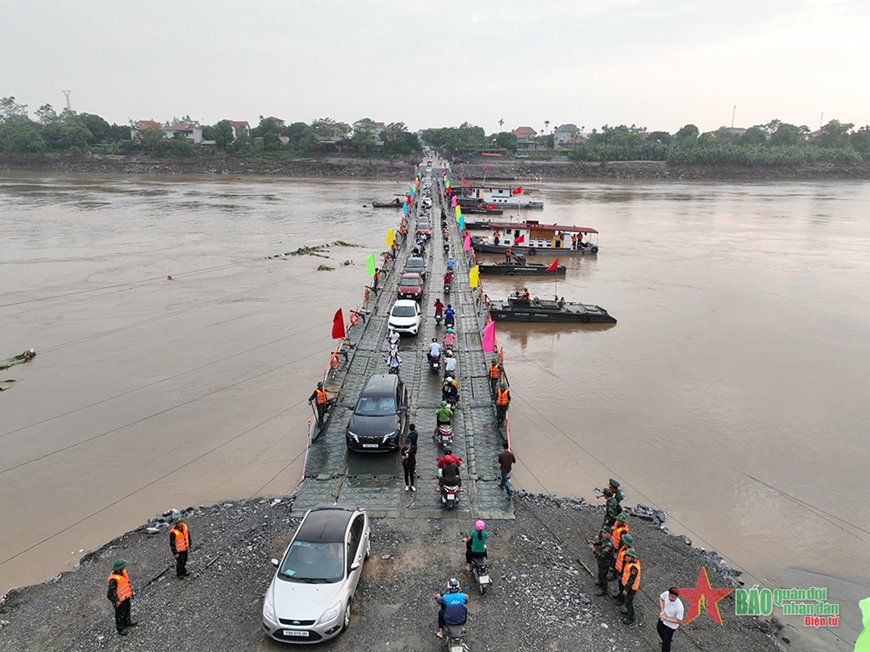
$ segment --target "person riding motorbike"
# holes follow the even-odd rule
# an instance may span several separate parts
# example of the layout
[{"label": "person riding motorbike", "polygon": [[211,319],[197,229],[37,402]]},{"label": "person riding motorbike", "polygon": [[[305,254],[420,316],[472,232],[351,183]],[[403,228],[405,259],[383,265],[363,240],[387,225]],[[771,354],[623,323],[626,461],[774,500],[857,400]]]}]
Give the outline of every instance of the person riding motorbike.
[{"label": "person riding motorbike", "polygon": [[401,335],[392,327],[389,329],[388,340],[391,348],[398,347]]},{"label": "person riding motorbike", "polygon": [[441,351],[441,346],[438,342],[436,338],[432,338],[432,341],[429,347],[429,351],[427,353],[427,357],[430,363],[434,362],[436,360],[440,359]]},{"label": "person riding motorbike", "polygon": [[445,225],[445,227],[443,229],[442,234],[444,239],[447,240],[449,236],[449,234],[448,230]]},{"label": "person riding motorbike", "polygon": [[475,524],[475,530],[464,538],[466,545],[466,570],[471,570],[472,559],[476,558],[481,559],[485,559],[487,555],[486,542],[489,533],[486,529],[486,523],[482,520],[477,520]]},{"label": "person riding motorbike", "polygon": [[449,271],[445,273],[443,278],[445,287],[451,285],[452,281],[452,273]]},{"label": "person riding motorbike", "polygon": [[[452,422],[453,410],[447,405],[446,401],[441,401],[440,406],[436,410],[436,420],[437,424],[449,424]],[[436,426],[436,433],[437,431],[437,425]]]},{"label": "person riding motorbike", "polygon": [[452,577],[448,582],[448,591],[444,594],[436,594],[436,601],[440,604],[438,618],[438,629],[434,634],[439,638],[443,638],[445,625],[458,626],[464,625],[467,621],[468,610],[466,606],[468,602],[468,595],[462,592],[458,580]]},{"label": "person riding motorbike", "polygon": [[459,399],[459,385],[451,376],[447,376],[442,384],[442,399],[449,404],[455,405]]},{"label": "person riding motorbike", "polygon": [[434,305],[435,311],[435,315],[436,319],[442,317],[443,315],[444,304],[441,302],[440,298],[436,298]]},{"label": "person riding motorbike", "polygon": [[455,263],[452,257],[448,259],[447,263],[447,267],[448,271],[452,272],[454,268],[455,264]]},{"label": "person riding motorbike", "polygon": [[444,312],[444,319],[446,327],[453,327],[455,320],[455,312],[451,304],[448,304]]},{"label": "person riding motorbike", "polygon": [[453,327],[448,327],[446,332],[443,338],[443,346],[446,348],[455,348],[455,333]]}]

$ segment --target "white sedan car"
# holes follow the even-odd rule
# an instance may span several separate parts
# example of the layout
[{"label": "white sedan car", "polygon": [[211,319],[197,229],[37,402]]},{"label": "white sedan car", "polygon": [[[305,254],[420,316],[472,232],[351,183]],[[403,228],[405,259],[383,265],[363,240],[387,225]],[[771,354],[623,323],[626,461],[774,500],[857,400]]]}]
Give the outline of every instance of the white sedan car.
[{"label": "white sedan car", "polygon": [[334,638],[349,626],[351,612],[351,602],[361,574],[364,561],[371,554],[370,527],[365,510],[332,506],[312,508],[307,512],[281,560],[273,559],[277,570],[265,595],[262,611],[263,624],[266,632],[271,638],[281,642],[311,644]]}]

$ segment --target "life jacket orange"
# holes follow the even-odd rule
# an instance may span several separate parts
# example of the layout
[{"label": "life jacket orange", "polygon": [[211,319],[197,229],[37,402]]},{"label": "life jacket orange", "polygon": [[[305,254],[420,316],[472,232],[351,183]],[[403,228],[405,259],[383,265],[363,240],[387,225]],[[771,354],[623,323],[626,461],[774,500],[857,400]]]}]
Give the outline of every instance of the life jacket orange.
[{"label": "life jacket orange", "polygon": [[618,574],[622,572],[625,556],[626,551],[627,553],[628,547],[624,545],[617,555],[614,566]]},{"label": "life jacket orange", "polygon": [[490,365],[489,372],[489,379],[496,379],[500,378],[500,366],[496,363]]},{"label": "life jacket orange", "polygon": [[619,549],[621,545],[621,539],[622,535],[628,532],[629,528],[627,524],[620,521],[616,521],[613,525],[611,538],[615,549]]},{"label": "life jacket orange", "polygon": [[183,552],[189,550],[189,529],[185,523],[174,524],[169,533],[175,533],[175,552]]},{"label": "life jacket orange", "polygon": [[327,396],[325,390],[320,388],[316,388],[315,391],[315,400],[317,405],[322,405],[327,403]]},{"label": "life jacket orange", "polygon": [[497,389],[497,397],[496,404],[499,406],[507,406],[509,402],[508,393],[509,390],[501,388]]},{"label": "life jacket orange", "polygon": [[[634,591],[637,591],[639,587],[641,576],[641,568],[640,561],[635,558],[630,558],[625,561],[623,568],[621,581],[623,586],[627,589],[629,588]],[[633,584],[629,587],[626,585],[630,578],[632,568],[636,568],[637,572]]]},{"label": "life jacket orange", "polygon": [[119,571],[112,571],[108,577],[107,584],[111,582],[114,578],[116,582],[116,596],[115,603],[118,605],[124,601],[133,598],[133,593],[132,588],[126,569]]},{"label": "life jacket orange", "polygon": [[511,249],[509,247],[507,250],[506,248],[505,255],[508,256],[512,256],[513,254]]}]

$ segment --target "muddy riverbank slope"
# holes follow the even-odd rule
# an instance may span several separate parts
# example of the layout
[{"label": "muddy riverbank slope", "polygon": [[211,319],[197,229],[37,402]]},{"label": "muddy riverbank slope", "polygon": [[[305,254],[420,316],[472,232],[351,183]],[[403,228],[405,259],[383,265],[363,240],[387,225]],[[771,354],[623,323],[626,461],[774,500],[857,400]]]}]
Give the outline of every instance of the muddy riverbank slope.
[{"label": "muddy riverbank slope", "polygon": [[[287,158],[264,158],[215,155],[211,157],[169,158],[111,155],[73,156],[54,154],[0,155],[0,172],[33,172],[142,175],[209,175],[326,178],[359,177],[405,180],[412,176],[414,161],[394,159],[337,157]],[[578,163],[566,161],[487,160],[454,164],[454,171],[460,175],[477,177],[483,174],[482,166],[487,164],[489,180],[626,180],[673,180],[774,181],[779,180],[870,179],[870,164],[852,166],[818,165],[795,167],[762,167],[695,165],[670,165],[664,162],[649,161],[594,163]]]},{"label": "muddy riverbank slope", "polygon": [[[286,648],[263,637],[260,604],[273,572],[269,559],[281,555],[300,519],[291,513],[292,498],[281,497],[185,509],[195,544],[188,567],[193,575],[180,582],[175,578],[168,548],[167,525],[160,516],[83,557],[77,569],[44,583],[10,591],[0,605],[0,650],[148,650],[277,650]],[[579,500],[517,495],[515,520],[491,521],[490,556],[495,584],[483,597],[472,592],[468,630],[471,650],[657,650],[657,595],[669,585],[694,586],[701,566],[707,566],[712,586],[733,586],[738,580],[715,556],[692,547],[685,538],[668,535],[655,520],[630,519],[644,567],[642,588],[637,597],[638,624],[626,627],[612,597],[596,597],[593,581],[583,566],[595,567],[585,541],[601,523],[603,513]],[[443,646],[434,636],[436,608],[433,596],[451,575],[467,584],[460,531],[472,527],[469,519],[450,517],[439,519],[374,519],[372,533],[373,555],[366,565],[355,599],[350,629],[320,650],[438,650]],[[777,626],[752,618],[734,616],[733,594],[720,603],[724,627],[703,616],[679,632],[676,641],[680,650],[732,650],[772,652],[781,648],[776,639]],[[114,632],[111,607],[105,596],[106,574],[115,558],[126,558],[136,594],[132,611],[138,624],[123,641]]]}]

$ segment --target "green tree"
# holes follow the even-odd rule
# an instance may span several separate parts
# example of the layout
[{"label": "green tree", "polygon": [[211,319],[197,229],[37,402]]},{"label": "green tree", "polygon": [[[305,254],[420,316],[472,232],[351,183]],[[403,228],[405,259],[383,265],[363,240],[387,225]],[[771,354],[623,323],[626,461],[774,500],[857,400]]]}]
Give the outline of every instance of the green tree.
[{"label": "green tree", "polygon": [[375,123],[371,118],[363,118],[353,123],[353,134],[351,139],[354,146],[358,151],[366,152],[375,146],[377,139],[377,133]]},{"label": "green tree", "polygon": [[8,96],[6,97],[0,97],[0,118],[8,118],[14,116],[27,116],[27,105],[17,103],[14,96]]},{"label": "green tree", "polygon": [[213,127],[213,139],[218,147],[225,149],[227,145],[233,142],[233,132],[232,125],[226,120],[222,120]]},{"label": "green tree", "polygon": [[699,136],[700,132],[697,126],[691,123],[684,126],[674,134],[674,140],[682,143],[695,141]]},{"label": "green tree", "polygon": [[807,127],[800,127],[787,123],[783,123],[779,121],[773,121],[778,123],[770,136],[770,144],[775,145],[797,145],[805,142],[808,131]]},{"label": "green tree", "polygon": [[844,148],[848,146],[850,133],[854,126],[854,123],[842,123],[837,120],[831,120],[820,129],[821,133],[816,136],[814,143],[821,147],[836,148]]},{"label": "green tree", "polygon": [[768,139],[766,131],[762,126],[757,125],[749,128],[741,135],[739,140],[740,144],[751,145],[761,145],[766,144]]},{"label": "green tree", "polygon": [[[0,114],[5,116],[0,122],[0,152],[12,153],[40,152],[47,149],[39,125],[31,120],[27,115],[21,115],[15,106],[9,105],[0,109]],[[14,103],[14,98],[10,98]]]},{"label": "green tree", "polygon": [[511,132],[505,132],[503,131],[495,134],[495,141],[497,146],[506,150],[512,153],[515,153],[517,149],[517,138],[515,134]]},{"label": "green tree", "polygon": [[859,153],[866,159],[870,158],[870,126],[864,126],[850,135],[850,144],[853,149]]},{"label": "green tree", "polygon": [[[79,120],[92,134],[89,144],[113,142],[110,138],[111,128],[108,122],[98,115],[86,113],[81,113],[77,115]],[[130,137],[128,132],[127,137]]]},{"label": "green tree", "polygon": [[671,134],[665,131],[654,131],[649,133],[647,137],[646,142],[655,144],[656,143],[664,145],[670,144],[673,140]]},{"label": "green tree", "polygon": [[288,144],[293,151],[299,154],[308,154],[311,150],[315,141],[315,131],[313,127],[303,122],[295,122],[286,127],[284,136],[285,135],[290,139]]},{"label": "green tree", "polygon": [[43,125],[47,125],[58,121],[59,117],[53,108],[50,104],[44,104],[38,108],[35,112],[38,121]]},{"label": "green tree", "polygon": [[156,151],[157,148],[163,140],[165,135],[163,129],[157,128],[152,128],[148,129],[145,129],[140,132],[142,145],[143,149],[147,151]]}]

